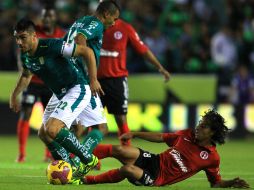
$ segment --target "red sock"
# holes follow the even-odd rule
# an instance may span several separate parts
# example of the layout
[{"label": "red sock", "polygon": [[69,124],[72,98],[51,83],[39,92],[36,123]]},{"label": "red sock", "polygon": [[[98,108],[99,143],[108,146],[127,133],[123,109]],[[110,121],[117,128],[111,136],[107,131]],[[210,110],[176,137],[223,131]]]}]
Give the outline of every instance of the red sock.
[{"label": "red sock", "polygon": [[53,160],[53,158],[50,151],[49,151],[47,147],[45,149],[45,159],[49,159]]},{"label": "red sock", "polygon": [[[125,123],[121,126],[118,126],[118,136],[122,136],[121,135],[130,131],[128,127],[128,125],[129,124]],[[131,141],[129,140],[127,141],[121,141],[121,145],[130,145],[131,143]]]},{"label": "red sock", "polygon": [[91,184],[106,183],[116,183],[121,181],[125,179],[125,177],[124,177],[120,174],[120,170],[118,169],[113,169],[101,174],[93,176],[85,176],[86,182],[87,184]]},{"label": "red sock", "polygon": [[111,157],[112,155],[112,145],[110,144],[98,144],[93,151],[93,154],[99,158],[100,159],[106,158],[107,157]]},{"label": "red sock", "polygon": [[19,156],[25,156],[25,152],[26,144],[29,133],[29,122],[21,119],[19,119],[17,126],[17,132],[19,147]]}]

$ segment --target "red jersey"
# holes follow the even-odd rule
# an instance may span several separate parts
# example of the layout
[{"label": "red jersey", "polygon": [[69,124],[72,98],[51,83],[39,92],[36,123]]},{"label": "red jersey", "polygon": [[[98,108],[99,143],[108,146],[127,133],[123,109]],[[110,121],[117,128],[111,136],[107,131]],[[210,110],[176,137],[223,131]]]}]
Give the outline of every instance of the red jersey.
[{"label": "red jersey", "polygon": [[[65,33],[66,32],[62,29],[58,27],[56,27],[54,33],[50,35],[46,34],[42,27],[41,26],[37,26],[36,29],[36,33],[39,38],[60,38],[64,37]],[[40,79],[35,75],[34,74],[31,80],[31,82],[39,84],[43,84],[43,81]]]},{"label": "red jersey", "polygon": [[140,39],[134,28],[129,24],[120,19],[118,19],[113,26],[109,27],[104,33],[102,47],[100,55],[100,62],[98,70],[98,78],[104,78],[119,77],[128,76],[128,71],[126,67],[127,45],[130,44],[137,53],[142,54],[148,51],[148,48]]},{"label": "red jersey", "polygon": [[205,147],[197,145],[195,141],[193,130],[189,129],[171,133],[166,133],[162,136],[165,142],[170,148],[160,154],[160,168],[158,176],[154,183],[156,186],[167,185],[175,183],[183,180],[197,173],[201,170],[205,171],[208,179],[211,184],[215,184],[219,182],[221,178],[219,171],[220,158],[216,150],[216,146],[209,146]]}]

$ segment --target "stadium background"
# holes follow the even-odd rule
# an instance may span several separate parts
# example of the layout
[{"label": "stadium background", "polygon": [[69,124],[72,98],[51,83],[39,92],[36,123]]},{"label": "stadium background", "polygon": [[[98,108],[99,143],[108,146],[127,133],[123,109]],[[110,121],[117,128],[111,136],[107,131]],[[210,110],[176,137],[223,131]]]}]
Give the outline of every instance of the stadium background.
[{"label": "stadium background", "polygon": [[[130,0],[128,1],[118,1],[122,7],[121,17],[132,24],[137,30],[140,36],[156,55],[164,66],[172,73],[172,79],[168,84],[164,84],[161,76],[144,60],[130,49],[128,55],[128,67],[130,74],[129,80],[130,94],[130,101],[128,118],[131,130],[166,131],[172,131],[189,127],[194,127],[198,119],[205,109],[215,107],[226,117],[229,127],[235,131],[235,137],[252,137],[254,133],[254,110],[253,101],[247,104],[234,104],[230,100],[230,86],[232,78],[237,71],[237,65],[246,65],[253,76],[254,69],[253,32],[254,5],[253,1],[219,0],[210,1],[206,0],[152,0],[148,1],[144,0]],[[16,128],[17,114],[11,112],[8,108],[8,100],[11,89],[14,87],[18,74],[15,54],[16,50],[15,42],[12,36],[12,27],[18,19],[24,16],[28,16],[38,24],[40,10],[47,1],[33,0],[7,0],[0,3],[1,14],[0,19],[0,42],[2,46],[0,53],[0,110],[2,126],[0,130],[0,134],[15,134]],[[97,4],[96,0],[57,0],[48,2],[55,3],[59,19],[58,24],[66,30],[76,18],[86,14],[92,14]],[[212,53],[212,40],[219,33],[224,33],[224,38],[229,38],[231,47],[236,50],[233,55],[225,52],[224,59],[228,58],[229,62],[219,60]],[[108,116],[111,133],[117,131],[113,118]],[[38,119],[33,117],[32,127],[37,126],[41,116],[37,114]],[[41,110],[39,105],[37,110]]]},{"label": "stadium background", "polygon": [[[230,101],[230,84],[239,64],[247,65],[249,73],[254,75],[254,56],[253,52],[254,30],[253,20],[254,16],[254,2],[245,0],[121,0],[122,13],[121,17],[132,24],[137,30],[141,38],[145,41],[162,63],[173,74],[170,82],[165,84],[162,77],[147,62],[130,50],[128,54],[128,68],[130,72],[129,82],[130,92],[130,99],[128,119],[130,128],[134,130],[157,131],[172,131],[189,127],[194,127],[198,119],[207,108],[216,107],[221,114],[226,118],[227,123],[233,131],[226,145],[217,147],[221,157],[221,173],[224,179],[231,179],[236,176],[240,176],[248,181],[252,187],[254,186],[253,171],[253,164],[254,156],[253,152],[254,132],[254,106],[253,101],[246,104],[235,104]],[[34,0],[5,0],[0,2],[0,42],[1,46],[0,57],[0,142],[2,151],[0,155],[0,190],[16,189],[23,190],[34,188],[40,190],[61,188],[70,189],[81,189],[85,187],[58,187],[46,185],[45,169],[48,164],[42,162],[44,146],[36,135],[36,129],[31,130],[32,135],[28,138],[27,153],[27,162],[20,164],[14,162],[17,155],[18,147],[16,136],[16,126],[18,115],[12,112],[9,108],[8,102],[10,93],[14,86],[18,76],[16,60],[16,48],[12,29],[17,20],[26,15],[38,23],[40,11],[46,1]],[[97,4],[97,0],[53,0],[48,2],[55,4],[58,11],[59,25],[66,29],[79,16],[92,13]],[[213,56],[211,52],[211,46],[213,37],[226,28],[231,32],[229,38],[235,53],[230,55],[224,54],[225,58],[231,58],[229,65]],[[210,189],[203,171],[191,178],[178,184],[172,185],[170,189]],[[133,145],[158,153],[166,148],[165,146],[134,139]],[[125,181],[118,184],[89,186],[89,189],[120,189],[125,190],[138,189]],[[33,128],[39,127],[41,116],[41,105],[37,104],[31,123]],[[102,172],[119,166],[119,164],[111,159],[102,160]],[[112,116],[108,116],[110,131],[115,134],[116,126]],[[119,140],[114,137],[106,137],[104,142],[116,144]]]}]

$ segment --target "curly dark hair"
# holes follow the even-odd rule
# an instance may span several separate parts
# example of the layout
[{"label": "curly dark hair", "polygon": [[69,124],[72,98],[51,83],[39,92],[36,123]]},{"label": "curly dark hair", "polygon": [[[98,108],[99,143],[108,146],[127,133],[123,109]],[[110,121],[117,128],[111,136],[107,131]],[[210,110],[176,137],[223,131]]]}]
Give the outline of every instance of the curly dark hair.
[{"label": "curly dark hair", "polygon": [[212,141],[216,144],[223,144],[225,143],[225,139],[227,135],[230,130],[228,128],[225,124],[225,119],[214,109],[208,109],[210,110],[206,111],[204,116],[202,116],[202,119],[206,121],[207,125],[209,126],[211,130],[215,132],[213,136],[212,137]]}]

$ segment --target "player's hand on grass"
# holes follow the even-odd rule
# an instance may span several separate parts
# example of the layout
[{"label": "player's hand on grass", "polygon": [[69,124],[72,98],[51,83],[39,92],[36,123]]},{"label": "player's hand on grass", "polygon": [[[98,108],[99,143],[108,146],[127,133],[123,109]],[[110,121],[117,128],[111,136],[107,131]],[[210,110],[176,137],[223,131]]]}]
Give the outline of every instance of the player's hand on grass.
[{"label": "player's hand on grass", "polygon": [[105,94],[101,87],[101,86],[98,80],[92,80],[94,81],[90,81],[90,87],[92,94],[92,95],[96,97],[98,93],[99,96],[103,96]]},{"label": "player's hand on grass", "polygon": [[119,138],[121,141],[125,141],[129,140],[133,138],[133,134],[130,132],[122,134]]},{"label": "player's hand on grass", "polygon": [[238,176],[236,179],[235,177],[232,181],[234,182],[232,182],[232,186],[230,187],[239,188],[250,188],[249,184],[244,180],[239,178]]},{"label": "player's hand on grass", "polygon": [[16,96],[11,95],[9,104],[10,108],[11,109],[15,112],[19,112],[20,110],[20,105],[19,101],[18,101]]}]

